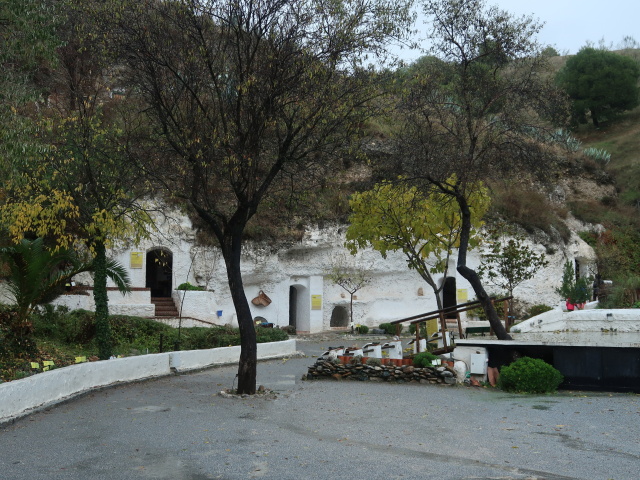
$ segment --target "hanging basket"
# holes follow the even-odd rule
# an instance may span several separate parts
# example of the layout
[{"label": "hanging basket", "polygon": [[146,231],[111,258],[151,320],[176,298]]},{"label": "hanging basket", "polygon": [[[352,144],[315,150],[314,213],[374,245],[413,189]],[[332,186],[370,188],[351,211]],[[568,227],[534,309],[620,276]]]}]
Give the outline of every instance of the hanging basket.
[{"label": "hanging basket", "polygon": [[270,298],[261,290],[260,289],[258,296],[256,297],[252,300],[252,304],[265,307],[269,305],[272,302]]}]

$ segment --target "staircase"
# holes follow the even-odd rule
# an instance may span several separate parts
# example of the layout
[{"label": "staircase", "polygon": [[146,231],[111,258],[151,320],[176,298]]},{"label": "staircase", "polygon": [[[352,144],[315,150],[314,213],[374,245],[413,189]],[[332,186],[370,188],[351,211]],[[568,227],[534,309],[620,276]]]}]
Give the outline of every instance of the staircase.
[{"label": "staircase", "polygon": [[151,297],[151,303],[155,305],[155,317],[163,317],[174,318],[179,316],[179,313],[172,298],[170,297]]}]

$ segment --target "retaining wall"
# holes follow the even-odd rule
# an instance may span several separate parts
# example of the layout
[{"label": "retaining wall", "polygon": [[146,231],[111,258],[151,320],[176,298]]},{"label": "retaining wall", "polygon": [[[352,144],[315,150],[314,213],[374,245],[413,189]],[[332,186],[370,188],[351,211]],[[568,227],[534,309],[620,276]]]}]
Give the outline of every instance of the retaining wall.
[{"label": "retaining wall", "polygon": [[[81,393],[97,388],[168,375],[174,372],[180,372],[238,362],[240,353],[240,346],[213,349],[171,352],[145,355],[78,364],[45,372],[23,379],[0,384],[0,423],[23,416],[37,410],[70,398]],[[291,339],[286,341],[257,344],[257,355],[259,360],[282,357],[296,353],[296,339]]]}]

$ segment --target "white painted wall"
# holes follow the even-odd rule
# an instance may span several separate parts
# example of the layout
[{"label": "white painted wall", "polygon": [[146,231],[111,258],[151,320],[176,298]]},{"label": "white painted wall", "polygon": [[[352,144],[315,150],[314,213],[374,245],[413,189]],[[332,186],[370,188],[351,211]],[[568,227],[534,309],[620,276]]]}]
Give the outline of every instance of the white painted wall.
[{"label": "white painted wall", "polygon": [[[349,295],[338,286],[331,283],[326,276],[336,258],[342,256],[353,260],[355,264],[367,267],[374,281],[356,293],[357,298],[354,303],[354,323],[375,327],[381,323],[437,309],[433,291],[416,272],[408,269],[403,254],[391,252],[385,260],[376,251],[366,250],[351,258],[344,246],[344,225],[319,229],[310,229],[301,241],[278,249],[262,244],[247,244],[242,255],[242,270],[244,287],[250,302],[262,289],[273,301],[268,307],[249,304],[254,318],[259,316],[278,326],[289,325],[290,287],[295,287],[298,292],[296,306],[297,329],[302,332],[318,332],[329,329],[332,310],[337,306],[349,307]],[[131,251],[145,254],[156,247],[168,250],[173,253],[172,288],[186,281],[205,287],[207,292],[189,292],[184,304],[183,316],[197,318],[213,323],[237,325],[237,320],[227,282],[225,267],[219,249],[194,246],[195,235],[188,220],[176,212],[169,212],[159,226],[161,234],[137,246],[131,245],[112,251],[112,256],[128,267],[134,287],[145,287],[145,268],[130,268]],[[560,299],[554,290],[561,284],[563,263],[568,259],[579,258],[585,272],[595,264],[595,255],[592,249],[575,234],[567,245],[556,245],[554,254],[547,253],[548,267],[537,274],[535,278],[517,287],[514,295],[530,304],[557,305]],[[111,311],[118,311],[124,305],[139,302],[139,314],[147,316],[151,300],[137,300],[129,299],[110,299]],[[458,301],[472,300],[475,296],[469,284],[453,270],[448,274],[455,277],[459,294]],[[469,253],[468,265],[475,269],[480,263],[480,249]],[[321,295],[321,308],[317,310],[312,308],[311,295]],[[543,246],[528,242],[538,251],[545,251]],[[497,289],[488,285],[486,290],[497,293]],[[127,307],[127,311],[134,313],[137,307]],[[180,292],[174,291],[174,298],[178,298]],[[441,274],[437,282],[444,281]]]},{"label": "white painted wall", "polygon": [[[168,375],[173,371],[180,372],[223,364],[238,363],[240,354],[240,346],[204,350],[184,351],[145,355],[78,364],[45,372],[23,379],[0,384],[0,423],[28,413],[36,409],[62,401],[83,392],[108,385],[130,382],[148,378]],[[296,353],[296,340],[292,339],[285,341],[257,344],[257,356],[260,360],[289,356]]]}]

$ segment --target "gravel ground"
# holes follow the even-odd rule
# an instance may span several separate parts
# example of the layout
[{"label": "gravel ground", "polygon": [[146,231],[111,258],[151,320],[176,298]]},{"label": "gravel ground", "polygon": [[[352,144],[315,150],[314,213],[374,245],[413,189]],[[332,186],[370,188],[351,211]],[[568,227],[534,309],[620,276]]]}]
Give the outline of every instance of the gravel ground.
[{"label": "gravel ground", "polygon": [[228,366],[96,391],[24,418],[0,428],[0,479],[17,480],[93,479],[98,480],[158,479],[177,480],[223,479],[422,479],[636,479],[640,477],[640,395],[585,392],[562,392],[556,395],[534,396],[513,395],[489,388],[323,380],[301,381],[302,376],[318,355],[336,340],[329,336],[314,336],[299,340],[298,347],[307,357],[260,362],[257,381],[276,392],[272,395],[237,398],[220,397],[219,392],[234,385],[236,367]]}]

